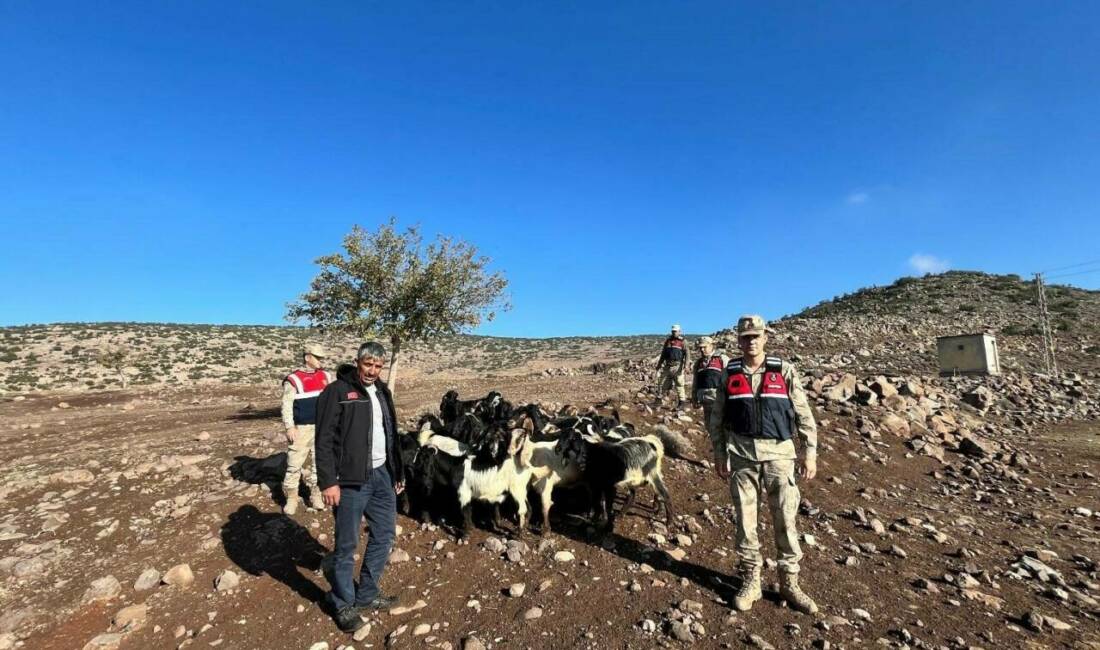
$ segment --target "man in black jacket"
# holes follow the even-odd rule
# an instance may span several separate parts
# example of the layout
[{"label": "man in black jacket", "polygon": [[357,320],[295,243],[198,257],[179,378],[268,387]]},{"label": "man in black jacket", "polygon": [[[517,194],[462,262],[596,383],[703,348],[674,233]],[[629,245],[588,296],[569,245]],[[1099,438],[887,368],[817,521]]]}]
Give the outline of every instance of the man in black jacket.
[{"label": "man in black jacket", "polygon": [[[354,632],[366,624],[360,612],[390,608],[398,598],[382,594],[379,585],[395,535],[396,496],[403,491],[403,467],[397,444],[396,415],[391,392],[379,376],[385,364],[385,349],[377,342],[366,342],[359,347],[355,365],[345,364],[338,369],[336,381],[326,387],[318,399],[315,451],[318,483],[325,505],[334,507],[335,543],[328,575],[332,588],[327,597],[335,612],[334,619],[342,631]],[[357,586],[353,578],[355,551],[359,541],[359,531],[364,515],[369,525],[368,541],[364,554]]]}]

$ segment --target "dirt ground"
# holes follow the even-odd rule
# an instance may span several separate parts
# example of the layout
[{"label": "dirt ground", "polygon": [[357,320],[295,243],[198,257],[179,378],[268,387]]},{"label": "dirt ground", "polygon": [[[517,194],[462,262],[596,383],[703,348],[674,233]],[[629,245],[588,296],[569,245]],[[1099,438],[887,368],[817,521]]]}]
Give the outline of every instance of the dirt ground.
[{"label": "dirt ground", "polygon": [[[282,515],[277,500],[281,454],[276,395],[253,387],[201,388],[73,395],[43,394],[0,403],[0,465],[4,478],[0,488],[0,558],[40,559],[17,576],[6,559],[0,602],[6,623],[25,648],[79,648],[112,628],[112,617],[127,604],[148,604],[147,622],[122,636],[120,648],[309,648],[316,642],[357,647],[456,647],[470,634],[497,648],[646,648],[684,645],[667,634],[669,612],[685,599],[700,602],[705,633],[697,635],[696,647],[864,647],[880,643],[897,647],[1100,647],[1100,609],[1077,600],[1064,601],[1045,584],[1005,575],[1026,550],[1038,550],[1075,590],[1100,598],[1096,562],[1100,557],[1100,518],[1074,514],[1077,507],[1100,511],[1100,422],[1057,425],[1014,443],[1039,458],[1019,482],[967,475],[960,458],[948,453],[947,464],[909,453],[900,439],[863,440],[849,419],[819,410],[822,446],[818,479],[802,483],[801,532],[814,538],[803,546],[802,584],[823,609],[816,618],[792,612],[771,593],[749,613],[730,615],[735,555],[728,489],[706,464],[667,459],[664,472],[680,519],[670,532],[654,523],[648,494],[605,539],[595,535],[578,513],[555,511],[553,533],[521,537],[529,547],[518,563],[483,548],[490,531],[473,530],[468,543],[458,545],[450,531],[399,516],[398,547],[412,559],[389,565],[383,586],[410,605],[422,599],[427,605],[408,614],[374,616],[370,633],[359,642],[340,632],[318,606],[327,587],[318,565],[332,543],[331,513],[302,510],[293,518]],[[534,401],[589,404],[626,397],[623,419],[643,427],[669,418],[666,410],[647,416],[632,399],[640,384],[596,375],[509,380],[505,383],[424,381],[403,385],[396,398],[402,419],[436,407],[441,393],[456,386],[464,397],[499,389],[515,403]],[[180,562],[191,565],[195,584],[135,591],[133,582],[146,567],[163,572]],[[106,601],[81,602],[93,579],[116,576],[122,592]],[[1068,630],[1032,632],[1021,621],[1033,609],[1068,624]],[[676,421],[705,460],[710,450],[694,413],[694,423]],[[213,580],[227,568],[242,576],[238,589],[218,593]],[[649,534],[689,534],[691,545],[657,544]],[[887,527],[880,535],[862,524],[857,510]],[[764,516],[765,555],[772,552],[770,523]],[[558,549],[574,553],[571,563],[553,560]],[[525,583],[523,596],[508,596],[512,583]],[[92,477],[57,474],[72,469],[87,469]],[[523,613],[541,607],[542,617],[525,621]],[[964,573],[977,582],[969,590],[958,581]],[[655,633],[642,629],[645,618],[657,623]],[[767,569],[765,581],[776,582],[774,567]],[[414,637],[421,622],[431,629]]]}]

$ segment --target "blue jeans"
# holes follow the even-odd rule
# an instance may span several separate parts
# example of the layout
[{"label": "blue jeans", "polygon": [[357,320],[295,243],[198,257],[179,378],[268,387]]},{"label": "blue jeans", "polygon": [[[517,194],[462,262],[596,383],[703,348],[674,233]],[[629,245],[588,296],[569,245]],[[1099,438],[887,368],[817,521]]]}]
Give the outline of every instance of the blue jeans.
[{"label": "blue jeans", "polygon": [[[355,486],[341,486],[339,504],[335,508],[335,544],[333,558],[332,590],[328,595],[330,603],[337,609],[353,605],[366,605],[381,593],[379,586],[395,536],[396,508],[396,494],[387,468],[383,465],[372,470],[367,483]],[[354,556],[359,540],[360,525],[365,515],[368,525],[368,542],[364,553],[357,586],[353,580]]]}]

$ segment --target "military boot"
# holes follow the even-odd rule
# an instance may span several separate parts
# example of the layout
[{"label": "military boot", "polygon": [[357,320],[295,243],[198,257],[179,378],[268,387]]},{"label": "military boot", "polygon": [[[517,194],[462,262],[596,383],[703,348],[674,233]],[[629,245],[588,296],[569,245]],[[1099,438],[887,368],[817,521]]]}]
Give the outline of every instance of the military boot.
[{"label": "military boot", "polygon": [[297,511],[299,503],[298,498],[292,497],[287,499],[285,504],[283,507],[283,513],[287,515],[294,515]]},{"label": "military boot", "polygon": [[315,510],[323,510],[326,508],[320,490],[314,486],[310,491],[309,502],[309,507]]},{"label": "military boot", "polygon": [[761,579],[761,571],[759,567],[755,567],[742,570],[741,575],[742,584],[734,600],[735,609],[739,611],[746,611],[750,610],[754,603],[762,598]]},{"label": "military boot", "polygon": [[812,615],[818,613],[818,606],[806,593],[802,591],[799,585],[797,573],[791,573],[781,572],[780,577],[780,595],[788,604],[793,609],[802,613]]}]

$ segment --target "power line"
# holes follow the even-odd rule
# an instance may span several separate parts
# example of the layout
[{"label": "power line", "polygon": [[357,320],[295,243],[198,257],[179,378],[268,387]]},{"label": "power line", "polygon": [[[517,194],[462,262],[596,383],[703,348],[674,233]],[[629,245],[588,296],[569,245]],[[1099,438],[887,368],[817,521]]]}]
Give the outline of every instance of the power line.
[{"label": "power line", "polygon": [[1058,271],[1062,270],[1071,269],[1096,263],[1100,263],[1100,259],[1095,259],[1097,260],[1093,260],[1064,266],[1047,269],[1039,272],[1044,274],[1049,273],[1053,271]]},{"label": "power line", "polygon": [[1053,279],[1069,277],[1083,275],[1087,274],[1100,272],[1100,267],[1097,268],[1080,271],[1068,273],[1051,276],[1046,279]]}]

